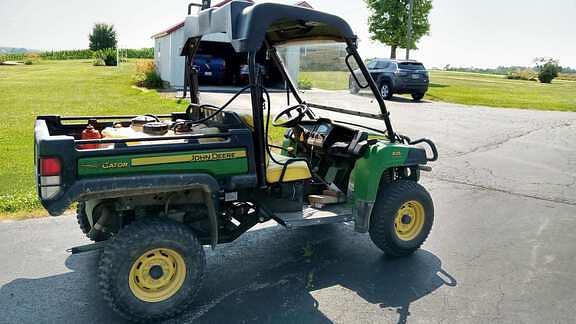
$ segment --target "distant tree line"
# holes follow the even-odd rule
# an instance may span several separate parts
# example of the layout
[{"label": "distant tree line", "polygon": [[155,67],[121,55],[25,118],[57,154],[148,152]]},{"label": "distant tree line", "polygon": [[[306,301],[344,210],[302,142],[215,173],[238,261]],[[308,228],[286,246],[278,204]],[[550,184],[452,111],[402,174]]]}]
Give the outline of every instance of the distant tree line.
[{"label": "distant tree line", "polygon": [[[503,75],[507,75],[513,72],[527,70],[531,70],[537,72],[534,67],[518,66],[501,66],[494,68],[487,68],[465,67],[454,67],[447,64],[443,69],[447,71],[469,72],[476,73],[492,74]],[[576,69],[569,67],[559,67],[561,73],[571,74],[576,73]]]},{"label": "distant tree line", "polygon": [[555,59],[547,57],[539,57],[534,59],[535,67],[515,66],[500,66],[496,68],[455,67],[448,65],[444,66],[444,70],[449,71],[479,73],[503,75],[508,79],[515,80],[540,81],[542,83],[551,83],[553,79],[557,78],[565,80],[576,81],[576,70],[569,67],[563,67],[559,65],[559,61]]},{"label": "distant tree line", "polygon": [[[90,59],[94,58],[95,52],[88,49],[82,50],[72,50],[52,51],[48,51],[37,53],[40,58],[47,60],[61,60],[84,59]],[[154,58],[154,48],[143,48],[141,49],[120,49],[121,58],[150,59]],[[24,61],[30,53],[22,53],[20,54],[0,54],[0,62],[11,61]]]},{"label": "distant tree line", "polygon": [[312,45],[302,46],[300,49],[300,70],[308,72],[317,71],[348,71],[347,67],[345,63],[346,51],[345,46],[338,44],[337,45],[332,44],[328,45]]}]

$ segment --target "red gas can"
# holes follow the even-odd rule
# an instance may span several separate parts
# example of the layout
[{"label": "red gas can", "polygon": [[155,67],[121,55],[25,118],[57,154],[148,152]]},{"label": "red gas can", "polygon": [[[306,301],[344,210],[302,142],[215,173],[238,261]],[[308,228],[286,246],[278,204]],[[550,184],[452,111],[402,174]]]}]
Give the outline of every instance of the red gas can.
[{"label": "red gas can", "polygon": [[[86,128],[81,134],[81,139],[84,140],[97,139],[101,139],[102,137],[101,133],[96,129],[94,125],[97,123],[95,120],[90,120]],[[78,147],[81,149],[96,149],[100,148],[100,144],[83,144]]]}]

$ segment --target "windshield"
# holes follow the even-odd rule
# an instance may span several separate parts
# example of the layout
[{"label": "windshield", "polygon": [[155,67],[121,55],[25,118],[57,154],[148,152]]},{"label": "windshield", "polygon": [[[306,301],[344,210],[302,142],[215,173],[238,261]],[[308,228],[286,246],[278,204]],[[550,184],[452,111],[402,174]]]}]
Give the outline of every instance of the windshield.
[{"label": "windshield", "polygon": [[425,70],[425,68],[423,64],[422,63],[412,62],[402,62],[397,64],[399,69],[408,70]]},{"label": "windshield", "polygon": [[[358,94],[350,94],[351,88],[356,86],[346,62],[347,52],[345,43],[308,43],[295,45],[284,45],[276,48],[290,77],[298,87],[302,99],[306,102],[339,108],[351,111],[363,112],[373,114],[380,114],[380,108],[370,90],[363,90]],[[360,83],[366,83],[354,59],[350,58],[349,62]],[[368,68],[378,65],[378,60],[367,60]],[[320,115],[325,116],[324,111],[319,111]]]}]

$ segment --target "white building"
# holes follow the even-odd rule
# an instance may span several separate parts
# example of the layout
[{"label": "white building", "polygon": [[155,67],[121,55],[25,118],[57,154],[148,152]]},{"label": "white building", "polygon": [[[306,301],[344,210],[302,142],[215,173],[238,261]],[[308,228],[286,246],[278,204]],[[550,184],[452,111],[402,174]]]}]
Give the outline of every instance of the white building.
[{"label": "white building", "polygon": [[[170,84],[172,88],[181,89],[184,85],[184,78],[185,58],[180,55],[184,42],[183,32],[184,22],[183,21],[167,29],[152,36],[155,42],[154,49],[155,54],[154,58],[157,69],[162,79]],[[296,85],[297,83],[300,66],[300,52],[299,48],[294,47],[284,51],[279,51],[283,59],[288,72]],[[210,42],[223,43],[227,42],[225,35],[221,34],[208,35],[203,37],[201,41]],[[299,1],[296,5],[312,8],[309,4],[304,1]],[[214,7],[221,7],[232,0],[226,0],[213,6]]]}]

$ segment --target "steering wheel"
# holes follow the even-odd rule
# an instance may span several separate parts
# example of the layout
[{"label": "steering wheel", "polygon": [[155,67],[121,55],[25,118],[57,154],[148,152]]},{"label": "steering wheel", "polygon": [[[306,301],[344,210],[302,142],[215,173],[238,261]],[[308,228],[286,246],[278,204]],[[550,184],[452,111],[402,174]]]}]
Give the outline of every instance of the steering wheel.
[{"label": "steering wheel", "polygon": [[302,120],[309,108],[306,104],[297,104],[299,105],[292,106],[287,108],[275,115],[272,124],[276,127],[281,127],[290,128],[295,126]]}]

